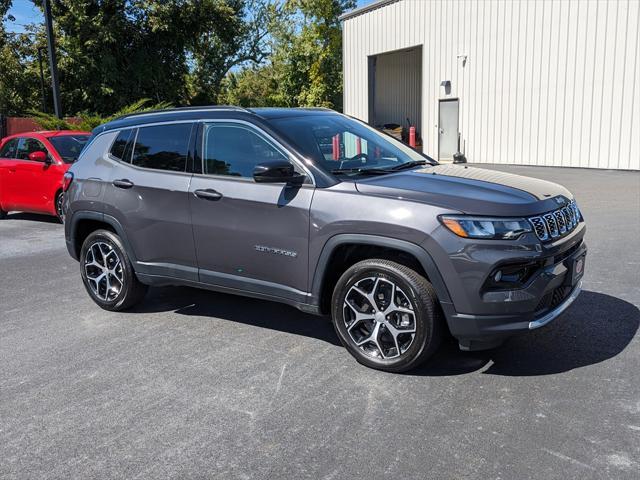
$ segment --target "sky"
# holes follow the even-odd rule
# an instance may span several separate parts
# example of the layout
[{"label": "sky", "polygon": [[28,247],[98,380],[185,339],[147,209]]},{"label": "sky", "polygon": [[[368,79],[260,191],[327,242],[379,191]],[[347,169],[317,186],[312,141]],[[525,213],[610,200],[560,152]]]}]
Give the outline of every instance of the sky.
[{"label": "sky", "polygon": [[[24,32],[24,25],[31,23],[43,22],[43,17],[39,9],[35,7],[30,0],[14,0],[12,7],[8,12],[16,18],[16,22],[7,22],[6,26],[8,31],[19,32]],[[358,7],[371,3],[374,0],[357,0]]]}]

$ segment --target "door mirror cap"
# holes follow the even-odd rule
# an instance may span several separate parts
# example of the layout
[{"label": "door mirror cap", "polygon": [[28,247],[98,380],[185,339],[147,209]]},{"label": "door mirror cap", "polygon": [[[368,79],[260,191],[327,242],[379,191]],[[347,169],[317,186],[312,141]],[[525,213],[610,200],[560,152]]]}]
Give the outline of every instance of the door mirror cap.
[{"label": "door mirror cap", "polygon": [[51,164],[52,162],[50,158],[45,151],[34,151],[28,155],[29,160],[33,161],[40,162],[47,164]]},{"label": "door mirror cap", "polygon": [[256,165],[253,171],[253,177],[256,183],[276,183],[301,184],[305,181],[306,176],[296,172],[293,165],[291,163],[284,161],[272,161],[268,162],[264,162]]}]

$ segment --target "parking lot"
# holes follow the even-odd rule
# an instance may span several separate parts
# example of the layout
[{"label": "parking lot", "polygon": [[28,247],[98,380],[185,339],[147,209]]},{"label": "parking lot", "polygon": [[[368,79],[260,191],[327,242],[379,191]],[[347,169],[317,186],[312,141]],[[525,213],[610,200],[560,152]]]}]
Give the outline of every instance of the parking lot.
[{"label": "parking lot", "polygon": [[504,346],[488,352],[462,353],[451,340],[423,368],[403,375],[378,372],[359,365],[339,344],[329,321],[279,304],[186,288],[153,288],[142,305],[128,313],[109,313],[96,307],[82,287],[77,263],[67,255],[62,226],[52,218],[14,213],[0,223],[0,478],[396,478],[545,478],[638,478],[640,470],[640,344],[638,337],[640,294],[640,172],[494,166],[499,169],[556,181],[574,192],[588,223],[588,263],[581,295],[571,309],[547,328],[508,341]]}]

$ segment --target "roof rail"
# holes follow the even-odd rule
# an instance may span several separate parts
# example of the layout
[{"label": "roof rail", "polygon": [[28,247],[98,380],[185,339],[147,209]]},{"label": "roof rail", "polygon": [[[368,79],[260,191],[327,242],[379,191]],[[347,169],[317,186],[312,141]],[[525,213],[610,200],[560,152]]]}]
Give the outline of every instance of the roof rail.
[{"label": "roof rail", "polygon": [[177,112],[184,111],[200,111],[223,110],[241,111],[248,113],[254,113],[243,107],[238,106],[216,105],[211,105],[209,106],[198,106],[178,107],[166,109],[153,110],[149,110],[122,115],[114,119],[114,121],[137,116],[150,115],[154,115]]}]

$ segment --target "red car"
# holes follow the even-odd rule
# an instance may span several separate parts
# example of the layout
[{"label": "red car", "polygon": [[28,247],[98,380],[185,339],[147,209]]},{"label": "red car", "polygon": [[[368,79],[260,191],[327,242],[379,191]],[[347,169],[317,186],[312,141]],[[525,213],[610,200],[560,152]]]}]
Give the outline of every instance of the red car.
[{"label": "red car", "polygon": [[63,216],[62,206],[63,196],[63,176],[70,166],[77,158],[90,137],[90,133],[81,131],[42,131],[40,132],[27,132],[6,137],[0,143],[0,219],[5,217],[9,211],[18,211],[56,215],[62,220]]}]

